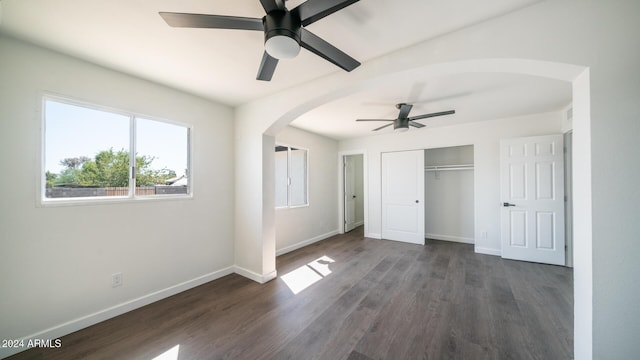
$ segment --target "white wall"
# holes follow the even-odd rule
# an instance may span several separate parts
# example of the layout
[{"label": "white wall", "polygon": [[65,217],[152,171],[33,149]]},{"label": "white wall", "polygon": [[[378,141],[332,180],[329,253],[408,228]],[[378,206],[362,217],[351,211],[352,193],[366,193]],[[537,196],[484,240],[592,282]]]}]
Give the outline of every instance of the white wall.
[{"label": "white wall", "polygon": [[[500,254],[500,212],[499,139],[506,138],[561,133],[561,117],[559,112],[512,118],[487,121],[443,127],[429,128],[401,133],[393,133],[343,141],[339,142],[340,152],[355,149],[366,149],[368,156],[368,233],[364,236],[381,238],[381,202],[380,195],[381,183],[380,164],[382,152],[448,147],[472,144],[474,148],[474,180],[475,246],[478,253]],[[487,232],[487,239],[481,237],[482,232]]]},{"label": "white wall", "polygon": [[276,253],[281,254],[329,237],[338,233],[337,211],[338,205],[338,185],[336,181],[338,175],[337,156],[338,143],[334,140],[292,127],[286,127],[276,135],[276,143],[308,149],[308,166],[309,206],[292,208],[276,209]]},{"label": "white wall", "polygon": [[[0,35],[0,199],[0,339],[14,339],[50,330],[41,337],[55,337],[152,300],[231,272],[234,264],[233,202],[233,113],[230,108],[21,42]],[[40,206],[36,191],[40,185],[41,95],[43,91],[118,109],[186,123],[193,126],[193,199],[168,201],[141,201],[124,203],[75,206]],[[123,287],[111,288],[111,273],[123,272]]]}]

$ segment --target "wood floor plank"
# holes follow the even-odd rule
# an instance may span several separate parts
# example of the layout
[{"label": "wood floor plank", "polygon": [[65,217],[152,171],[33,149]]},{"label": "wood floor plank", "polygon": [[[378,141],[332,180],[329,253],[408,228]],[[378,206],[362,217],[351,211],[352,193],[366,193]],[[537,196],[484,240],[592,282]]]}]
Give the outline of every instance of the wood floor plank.
[{"label": "wood floor plank", "polygon": [[[349,359],[573,359],[573,323],[572,272],[568,268],[506,260],[493,256],[476,254],[471,245],[431,240],[427,240],[424,246],[364,238],[361,227],[347,234],[337,236],[277,257],[278,278],[266,284],[260,284],[233,274],[66,336],[61,339],[63,346],[58,349],[36,348],[17,354],[9,359],[151,359],[178,346],[180,360],[199,359]],[[306,271],[316,275],[317,281],[295,294],[282,277],[296,271]],[[313,266],[324,265],[321,272]]]}]

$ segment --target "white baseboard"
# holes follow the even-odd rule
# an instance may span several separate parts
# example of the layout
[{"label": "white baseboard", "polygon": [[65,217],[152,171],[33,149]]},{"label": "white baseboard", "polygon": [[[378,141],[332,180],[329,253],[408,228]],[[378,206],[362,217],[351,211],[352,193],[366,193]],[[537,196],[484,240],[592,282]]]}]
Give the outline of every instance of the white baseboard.
[{"label": "white baseboard", "polygon": [[476,246],[475,248],[475,252],[480,254],[484,254],[497,256],[501,256],[501,249],[485,248]]},{"label": "white baseboard", "polygon": [[236,265],[234,268],[236,274],[240,275],[249,279],[257,282],[263,284],[277,277],[277,272],[275,269],[273,272],[263,275],[257,273],[242,267]]},{"label": "white baseboard", "polygon": [[439,240],[457,242],[461,243],[474,244],[475,240],[472,238],[463,237],[446,235],[438,234],[426,233],[424,238]]},{"label": "white baseboard", "polygon": [[[55,339],[125,313],[171,296],[225,276],[234,273],[234,267],[229,267],[207,274],[198,277],[169,287],[108,308],[67,322],[24,337],[22,339],[26,345],[30,339]],[[28,349],[28,347],[22,348],[0,348],[0,359],[4,358]]]},{"label": "white baseboard", "polygon": [[333,230],[333,231],[311,238],[283,248],[276,251],[276,257],[292,251],[296,250],[314,243],[328,238],[338,234],[340,232],[337,230]]},{"label": "white baseboard", "polygon": [[363,235],[368,238],[378,239],[382,239],[382,235],[381,234],[373,233],[370,233]]},{"label": "white baseboard", "polygon": [[356,227],[364,225],[364,220],[357,222],[354,224],[354,227]]}]

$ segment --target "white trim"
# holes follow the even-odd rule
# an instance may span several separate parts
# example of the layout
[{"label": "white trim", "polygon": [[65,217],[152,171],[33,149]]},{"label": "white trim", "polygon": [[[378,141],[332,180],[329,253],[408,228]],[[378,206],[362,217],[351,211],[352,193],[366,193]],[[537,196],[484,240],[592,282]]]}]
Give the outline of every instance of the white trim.
[{"label": "white trim", "polygon": [[565,267],[573,268],[573,207],[573,175],[572,170],[573,136],[573,129],[571,129],[564,133],[563,133],[565,152],[564,151],[565,170],[564,174],[565,196],[565,243],[566,247],[565,252]]},{"label": "white trim", "polygon": [[573,284],[574,292],[573,296],[574,302],[574,358],[579,359],[594,359],[593,348],[594,326],[593,235],[593,229],[592,164],[592,153],[593,147],[591,141],[592,128],[591,115],[591,100],[590,71],[587,67],[573,82],[573,130],[572,173],[573,179],[581,179],[573,182],[573,253],[574,277]]},{"label": "white trim", "polygon": [[364,225],[364,220],[357,222],[354,224],[354,227],[358,227]]},{"label": "white trim", "polygon": [[382,239],[382,235],[377,233],[366,233],[365,231],[365,237],[369,238],[378,239]]},{"label": "white trim", "polygon": [[425,234],[425,239],[430,239],[448,241],[463,243],[470,244],[475,244],[475,240],[472,238],[455,236],[438,234],[426,233]]},{"label": "white trim", "polygon": [[273,272],[263,275],[257,273],[239,266],[235,265],[234,268],[234,272],[237,274],[259,283],[263,284],[277,277],[277,272],[275,269]]},{"label": "white trim", "polygon": [[[120,315],[185,291],[230,274],[234,273],[234,267],[231,266],[166,288],[151,293],[119,304],[93,313],[35,333],[22,338],[26,344],[29,339],[55,339]],[[0,348],[0,358],[4,358],[28,349],[26,346],[25,348]]]},{"label": "white trim", "polygon": [[364,208],[363,215],[364,219],[363,220],[365,238],[368,231],[368,174],[368,169],[367,150],[359,149],[354,150],[344,150],[338,152],[338,205],[338,214],[339,234],[343,234],[345,229],[344,222],[344,157],[351,155],[362,155],[363,159],[363,192],[364,196],[363,203]]},{"label": "white trim", "polygon": [[284,254],[301,248],[322,240],[324,240],[340,233],[338,230],[333,230],[333,231],[323,234],[314,237],[310,239],[304,240],[295,244],[276,250],[276,257]]},{"label": "white trim", "polygon": [[501,249],[497,249],[480,247],[476,246],[475,249],[475,253],[484,254],[488,255],[501,256]]},{"label": "white trim", "polygon": [[178,194],[172,195],[168,195],[148,196],[131,198],[126,196],[103,196],[89,197],[67,198],[50,198],[43,202],[37,204],[37,207],[45,208],[50,207],[81,206],[89,205],[91,206],[99,204],[117,204],[141,202],[158,201],[194,200],[193,194]]}]

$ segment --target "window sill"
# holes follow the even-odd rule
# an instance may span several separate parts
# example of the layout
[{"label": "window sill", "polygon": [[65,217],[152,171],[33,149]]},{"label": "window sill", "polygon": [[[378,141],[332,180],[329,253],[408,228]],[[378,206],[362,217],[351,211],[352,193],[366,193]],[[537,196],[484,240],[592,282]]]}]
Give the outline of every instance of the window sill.
[{"label": "window sill", "polygon": [[280,207],[276,207],[275,210],[281,210],[294,209],[305,208],[311,206],[308,204],[304,204],[306,205],[287,206]]},{"label": "window sill", "polygon": [[102,197],[80,198],[41,199],[39,202],[38,207],[56,207],[79,206],[89,206],[115,204],[127,204],[147,202],[170,201],[193,200],[194,198],[193,194],[184,195],[172,195],[152,196],[129,198],[131,197]]}]

